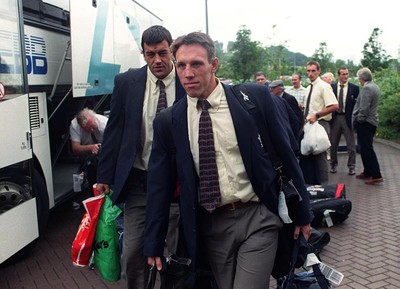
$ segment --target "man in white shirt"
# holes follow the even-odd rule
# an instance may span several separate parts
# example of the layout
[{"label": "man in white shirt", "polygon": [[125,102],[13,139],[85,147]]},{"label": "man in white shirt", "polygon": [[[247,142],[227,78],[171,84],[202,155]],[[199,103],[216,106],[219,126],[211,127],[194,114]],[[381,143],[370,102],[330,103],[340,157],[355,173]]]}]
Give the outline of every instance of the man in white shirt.
[{"label": "man in white shirt", "polygon": [[[320,125],[322,125],[326,131],[329,138],[330,130],[329,122],[332,117],[332,112],[338,109],[338,101],[333,92],[331,85],[325,82],[319,77],[320,73],[320,64],[316,61],[309,61],[306,65],[306,69],[307,75],[311,83],[306,89],[305,108],[304,112],[306,121],[312,124],[318,121]],[[316,170],[316,176],[318,184],[327,184],[329,180],[329,166],[326,151],[315,156],[316,166],[314,166]],[[307,158],[307,156],[302,156],[303,158]]]}]

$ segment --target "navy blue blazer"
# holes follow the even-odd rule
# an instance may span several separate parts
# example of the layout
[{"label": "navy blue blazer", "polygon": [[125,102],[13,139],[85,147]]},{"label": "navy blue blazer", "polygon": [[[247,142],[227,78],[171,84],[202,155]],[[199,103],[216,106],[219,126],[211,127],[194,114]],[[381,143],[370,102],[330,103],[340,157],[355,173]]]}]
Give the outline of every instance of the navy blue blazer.
[{"label": "navy blue blazer", "polygon": [[[349,128],[352,128],[352,115],[355,103],[359,94],[359,87],[356,85],[349,82],[348,84],[348,88],[346,97],[345,110],[345,115],[346,123]],[[330,84],[337,99],[338,97],[338,91],[337,93],[338,87],[338,83],[337,83]],[[333,112],[332,114],[332,118],[334,118],[337,112]]]},{"label": "navy blue blazer", "polygon": [[[137,152],[137,148],[140,143],[144,96],[146,87],[147,75],[147,64],[141,68],[137,69],[131,69],[123,73],[118,74],[115,78],[109,118],[104,134],[99,160],[97,178],[97,182],[110,185],[113,190],[112,200],[115,202],[120,199],[120,195],[125,183],[132,168]],[[186,93],[176,75],[176,100],[184,97]]]},{"label": "navy blue blazer", "polygon": [[[154,122],[154,134],[153,147],[149,163],[148,178],[145,241],[144,256],[162,256],[165,237],[167,232],[169,204],[172,198],[171,180],[173,180],[171,160],[171,154],[176,154],[176,161],[178,177],[181,191],[180,196],[181,217],[184,239],[189,256],[195,269],[198,261],[198,219],[199,210],[198,199],[198,178],[190,148],[188,134],[187,111],[187,101],[186,96],[169,109],[162,112]],[[265,151],[260,142],[258,130],[252,116],[242,106],[230,86],[224,85],[224,89],[226,94],[242,159],[247,173],[255,192],[263,203],[274,213],[278,214],[278,200],[276,174],[268,154]],[[303,198],[295,220],[296,225],[304,225],[310,223],[311,219],[308,195],[301,170],[292,148],[290,138],[294,137],[291,130],[285,108],[278,104],[278,98],[271,96],[267,87],[256,84],[246,86],[252,101],[260,110],[268,126],[272,142],[284,165],[284,171],[287,176],[293,179]]]}]

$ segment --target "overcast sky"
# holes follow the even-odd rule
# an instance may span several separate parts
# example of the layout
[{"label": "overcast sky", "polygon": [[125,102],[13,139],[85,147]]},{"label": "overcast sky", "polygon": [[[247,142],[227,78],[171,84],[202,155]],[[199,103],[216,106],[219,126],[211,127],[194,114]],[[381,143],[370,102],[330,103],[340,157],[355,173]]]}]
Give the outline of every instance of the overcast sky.
[{"label": "overcast sky", "polygon": [[268,46],[272,44],[284,44],[289,50],[311,56],[319,46],[320,42],[326,42],[328,51],[332,53],[335,59],[350,59],[358,63],[362,56],[363,47],[375,27],[381,28],[382,33],[379,40],[386,52],[393,57],[397,57],[400,46],[399,28],[400,16],[398,10],[386,0],[376,1],[369,0],[361,1],[344,0],[328,1],[307,0],[303,1],[288,0],[284,1],[250,0],[240,1],[220,0],[136,0],[141,4],[153,12],[163,20],[163,25],[170,30],[174,37],[194,31],[206,32],[205,2],[208,4],[208,25],[210,37],[226,44],[230,40],[235,41],[237,32],[243,24],[252,31],[251,38],[255,41],[259,41]]},{"label": "overcast sky", "polygon": [[[208,4],[208,22],[209,34],[213,39],[224,43],[226,49],[227,41],[235,41],[237,31],[244,25],[252,31],[251,40],[260,42],[266,46],[283,44],[291,51],[303,53],[307,56],[311,56],[323,41],[327,44],[328,51],[332,53],[335,59],[352,60],[358,64],[362,56],[363,47],[375,27],[380,28],[382,32],[379,40],[383,47],[390,56],[397,58],[400,45],[399,29],[400,25],[400,13],[389,0],[382,0],[378,1],[368,0],[361,1],[349,0],[324,1],[312,0],[301,1],[297,0],[270,1],[265,0],[135,0],[163,20],[163,25],[170,30],[174,38],[195,31],[206,32],[205,2]],[[44,1],[62,3],[61,6],[68,7],[69,0],[46,0]],[[88,0],[70,0],[74,1],[90,1]]]}]

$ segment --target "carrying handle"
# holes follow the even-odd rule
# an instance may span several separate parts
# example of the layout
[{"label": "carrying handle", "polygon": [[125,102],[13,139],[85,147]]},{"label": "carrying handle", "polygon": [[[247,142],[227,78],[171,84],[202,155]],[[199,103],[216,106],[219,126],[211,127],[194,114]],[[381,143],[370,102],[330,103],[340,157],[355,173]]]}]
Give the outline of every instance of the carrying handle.
[{"label": "carrying handle", "polygon": [[[291,267],[288,276],[288,281],[287,288],[293,288],[290,286],[292,286],[294,279],[294,274],[296,261],[301,247],[307,246],[307,242],[304,237],[302,233],[300,233],[299,237],[296,241],[293,248],[292,252],[292,256]],[[319,267],[319,264],[315,264],[312,266],[314,275],[321,289],[329,289],[331,288],[327,282],[326,278],[325,277],[322,273]]]}]

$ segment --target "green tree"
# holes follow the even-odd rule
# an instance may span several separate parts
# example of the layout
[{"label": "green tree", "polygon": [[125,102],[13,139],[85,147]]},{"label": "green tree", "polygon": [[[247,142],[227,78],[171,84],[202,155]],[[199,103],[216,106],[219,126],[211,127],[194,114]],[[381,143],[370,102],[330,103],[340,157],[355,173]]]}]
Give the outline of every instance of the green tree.
[{"label": "green tree", "polygon": [[368,40],[368,42],[364,44],[364,48],[362,52],[363,56],[361,60],[361,65],[367,67],[373,72],[378,71],[388,67],[389,65],[389,57],[386,53],[378,39],[382,32],[379,28],[374,28],[371,35]]},{"label": "green tree", "polygon": [[236,35],[236,40],[233,45],[232,49],[233,53],[229,64],[231,67],[231,71],[233,74],[233,79],[237,81],[243,82],[247,82],[252,79],[253,76],[262,61],[263,55],[263,49],[258,41],[251,41],[251,31],[244,26],[242,26],[239,30]]},{"label": "green tree", "polygon": [[286,49],[284,45],[280,45],[276,46],[272,46],[268,48],[268,55],[269,59],[268,74],[270,75],[270,79],[276,79],[280,77],[282,75],[287,74],[288,69],[287,58],[287,54],[288,50]]},{"label": "green tree", "polygon": [[326,42],[321,42],[319,48],[316,50],[311,58],[312,59],[319,62],[320,66],[321,72],[324,73],[329,71],[335,73],[335,68],[333,62],[333,54],[329,52],[327,46]]},{"label": "green tree", "polygon": [[395,139],[400,140],[400,93],[397,88],[400,87],[400,77],[399,73],[395,69],[387,68],[375,73],[374,79],[380,88],[381,94],[379,101],[378,111],[379,117],[378,136],[382,138],[389,139]]}]

